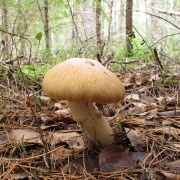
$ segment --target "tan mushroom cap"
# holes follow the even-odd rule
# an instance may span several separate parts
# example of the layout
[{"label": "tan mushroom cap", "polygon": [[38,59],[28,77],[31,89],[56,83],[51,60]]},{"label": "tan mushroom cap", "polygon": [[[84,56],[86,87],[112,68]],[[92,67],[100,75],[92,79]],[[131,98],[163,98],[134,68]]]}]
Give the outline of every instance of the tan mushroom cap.
[{"label": "tan mushroom cap", "polygon": [[102,64],[95,60],[83,58],[72,58],[56,65],[48,71],[42,83],[43,90],[50,98],[58,100],[64,100],[82,102],[88,102],[109,103],[116,102],[124,98],[125,93],[125,89],[123,85],[117,76],[104,67]]}]

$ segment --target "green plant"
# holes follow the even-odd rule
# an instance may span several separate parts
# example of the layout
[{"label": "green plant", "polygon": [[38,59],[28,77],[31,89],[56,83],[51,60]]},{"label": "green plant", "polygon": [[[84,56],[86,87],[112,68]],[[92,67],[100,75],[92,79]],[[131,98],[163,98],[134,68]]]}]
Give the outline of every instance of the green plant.
[{"label": "green plant", "polygon": [[124,120],[120,118],[119,119],[117,123],[117,127],[120,129],[122,129],[122,123]]},{"label": "green plant", "polygon": [[132,49],[133,57],[134,58],[138,60],[145,61],[151,61],[153,60],[153,56],[151,52],[145,43],[142,42],[142,39],[138,38],[134,38],[132,41],[133,45],[133,51]]},{"label": "green plant", "polygon": [[77,56],[78,52],[78,47],[76,46],[71,45],[69,48],[70,57],[74,57]]},{"label": "green plant", "polygon": [[67,54],[65,50],[64,51],[63,47],[60,47],[58,51],[57,49],[57,59],[61,59],[59,60],[63,61],[67,59]]},{"label": "green plant", "polygon": [[18,143],[18,147],[21,148],[19,149],[26,153],[27,152],[26,149],[24,142],[24,134],[21,139]]},{"label": "green plant", "polygon": [[114,49],[116,49],[116,51],[114,53],[114,59],[117,60],[125,61],[126,57],[126,50],[125,46],[123,46],[118,42],[114,42],[113,45]]}]

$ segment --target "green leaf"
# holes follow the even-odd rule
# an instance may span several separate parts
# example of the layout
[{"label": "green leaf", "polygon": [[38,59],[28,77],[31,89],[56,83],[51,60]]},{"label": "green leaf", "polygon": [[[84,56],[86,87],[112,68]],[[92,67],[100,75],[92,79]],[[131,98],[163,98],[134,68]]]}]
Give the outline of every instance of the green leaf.
[{"label": "green leaf", "polygon": [[39,32],[36,36],[35,38],[40,41],[42,38],[42,32]]},{"label": "green leaf", "polygon": [[176,49],[176,48],[171,51],[179,51],[179,49]]},{"label": "green leaf", "polygon": [[31,66],[27,67],[27,69],[31,71],[35,71],[36,69]]}]

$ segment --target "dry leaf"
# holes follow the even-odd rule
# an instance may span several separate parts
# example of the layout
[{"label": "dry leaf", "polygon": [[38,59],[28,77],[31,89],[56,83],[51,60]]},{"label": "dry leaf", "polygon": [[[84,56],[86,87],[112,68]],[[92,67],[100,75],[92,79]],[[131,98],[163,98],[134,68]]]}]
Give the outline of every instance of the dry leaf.
[{"label": "dry leaf", "polygon": [[125,100],[133,100],[137,101],[140,100],[139,95],[137,94],[129,94],[131,95],[127,95],[125,98]]},{"label": "dry leaf", "polygon": [[14,180],[18,180],[28,178],[29,174],[25,172],[20,172],[18,173],[10,174],[10,178]]},{"label": "dry leaf", "polygon": [[114,171],[118,170],[123,167],[127,167],[128,168],[137,166],[137,162],[139,161],[143,161],[147,156],[149,154],[142,152],[130,152],[126,149],[121,146],[111,146],[106,148],[100,153],[99,158],[99,166],[102,171],[106,172],[106,171],[110,172],[114,172]]},{"label": "dry leaf", "polygon": [[156,107],[155,109],[151,109],[148,113],[147,116],[148,114],[148,119],[149,119],[157,117],[158,109]]},{"label": "dry leaf", "polygon": [[51,154],[53,160],[54,159],[56,161],[60,159],[61,159],[65,152],[65,148],[62,146],[60,147],[55,151]]},{"label": "dry leaf", "polygon": [[163,120],[162,125],[163,126],[168,126],[172,124],[173,124],[173,122],[168,120]]},{"label": "dry leaf", "polygon": [[128,113],[128,114],[133,115],[138,115],[144,112],[146,109],[141,107],[135,106],[137,107],[129,108]]},{"label": "dry leaf", "polygon": [[168,162],[166,166],[169,168],[171,169],[169,170],[173,170],[176,171],[180,173],[180,160],[176,160],[178,161],[174,161],[169,163]]},{"label": "dry leaf", "polygon": [[138,107],[146,109],[147,105],[143,103],[135,102],[131,103],[136,107]]},{"label": "dry leaf", "polygon": [[39,105],[40,107],[41,103],[40,105],[40,100],[37,96],[33,94],[29,94],[27,97],[26,102],[26,104],[29,108],[31,106],[35,106]]},{"label": "dry leaf", "polygon": [[173,144],[175,147],[180,149],[180,144],[174,143]]},{"label": "dry leaf", "polygon": [[76,159],[65,165],[63,168],[64,173],[68,173],[69,174],[79,176],[77,175],[82,175],[83,170],[84,170],[91,173],[96,169],[99,169],[98,159],[95,155],[95,157],[88,156],[90,157],[85,157],[82,159]]},{"label": "dry leaf", "polygon": [[69,117],[71,113],[70,113],[69,109],[65,108],[67,109],[60,109],[54,112],[59,115],[68,116],[69,114]]},{"label": "dry leaf", "polygon": [[160,180],[180,180],[180,175],[170,172],[168,172],[161,170],[162,171],[158,171],[154,172],[150,171],[151,176],[153,179]]},{"label": "dry leaf", "polygon": [[148,126],[146,125],[152,126],[156,125],[156,123],[152,121],[148,121],[144,118],[140,119],[134,118],[128,121],[126,120],[125,122],[128,124],[130,124],[138,126]]},{"label": "dry leaf", "polygon": [[58,109],[62,109],[66,108],[66,105],[64,105],[59,102],[57,103],[56,104],[55,102],[54,107]]},{"label": "dry leaf", "polygon": [[160,78],[158,74],[154,74],[150,76],[152,77],[149,78],[150,83],[152,81],[156,81],[156,82],[160,80]]},{"label": "dry leaf", "polygon": [[61,133],[56,132],[52,134],[52,140],[51,142],[53,145],[58,143],[61,142],[67,142],[65,143],[69,144],[70,148],[79,149],[80,149],[84,148],[84,141],[82,135],[78,134],[77,132]]},{"label": "dry leaf", "polygon": [[136,84],[139,86],[147,83],[149,79],[148,75],[149,77],[149,73],[142,72],[144,73],[138,73],[136,74],[134,79],[135,79]]},{"label": "dry leaf", "polygon": [[180,180],[180,175],[170,172],[162,171],[161,172],[165,177],[165,179],[163,180]]},{"label": "dry leaf", "polygon": [[127,136],[129,139],[132,145],[133,147],[134,145],[135,150],[138,151],[144,151],[144,150],[146,147],[146,141],[145,139],[137,129],[135,130],[127,128],[125,128],[125,133],[126,131]]},{"label": "dry leaf", "polygon": [[173,97],[159,97],[155,99],[159,102],[160,105],[167,105],[165,104],[170,105],[172,105],[170,106],[178,104],[177,103],[177,98]]},{"label": "dry leaf", "polygon": [[[51,115],[41,114],[41,120],[46,124],[54,122],[60,122],[64,121],[66,124],[66,122],[69,123],[75,123],[75,122],[72,118],[70,114],[69,115],[65,115],[62,113],[60,114],[54,115],[56,114]],[[43,126],[42,129],[44,128]]]},{"label": "dry leaf", "polygon": [[39,133],[37,131],[30,129],[15,129],[11,130],[8,134],[9,138],[13,141],[17,141],[15,142],[21,141],[29,143],[35,143],[42,144],[41,139],[40,141]]},{"label": "dry leaf", "polygon": [[179,135],[180,133],[180,129],[174,128],[175,127],[164,126],[166,127],[152,129],[152,131],[158,133],[163,134],[167,134],[171,135],[171,134],[175,135]]},{"label": "dry leaf", "polygon": [[143,87],[138,90],[138,93],[146,93],[148,89],[148,87],[146,86]]},{"label": "dry leaf", "polygon": [[155,102],[155,98],[151,96],[147,96],[143,94],[140,95],[141,99],[141,103],[143,103],[149,106],[150,105]]},{"label": "dry leaf", "polygon": [[50,105],[51,101],[52,100],[48,97],[44,96],[38,96],[38,98],[39,98],[41,103],[43,104],[41,105]]}]

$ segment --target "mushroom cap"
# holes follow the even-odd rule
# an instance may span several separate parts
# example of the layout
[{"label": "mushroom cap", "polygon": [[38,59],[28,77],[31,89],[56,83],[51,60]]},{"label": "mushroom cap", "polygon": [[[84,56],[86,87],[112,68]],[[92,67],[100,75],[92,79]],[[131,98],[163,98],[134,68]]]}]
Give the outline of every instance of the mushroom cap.
[{"label": "mushroom cap", "polygon": [[102,64],[95,60],[83,58],[72,58],[60,63],[56,65],[48,71],[43,80],[42,85],[43,90],[50,98],[58,100],[64,100],[82,102],[88,102],[109,103],[116,102],[123,99],[125,94],[125,89],[119,78],[114,74],[103,66]]}]

